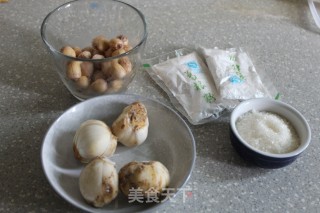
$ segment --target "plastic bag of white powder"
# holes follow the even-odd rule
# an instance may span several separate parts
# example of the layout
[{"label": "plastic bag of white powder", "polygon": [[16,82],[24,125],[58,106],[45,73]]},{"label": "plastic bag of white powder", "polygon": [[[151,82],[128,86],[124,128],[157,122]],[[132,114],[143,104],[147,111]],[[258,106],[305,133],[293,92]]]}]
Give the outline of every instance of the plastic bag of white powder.
[{"label": "plastic bag of white powder", "polygon": [[187,118],[190,123],[195,125],[209,122],[215,120],[220,117],[223,112],[230,110],[237,106],[240,100],[261,97],[272,97],[268,91],[273,85],[269,86],[270,81],[266,81],[269,87],[267,87],[263,84],[250,59],[245,53],[228,50],[227,51],[215,49],[202,49],[201,51],[205,57],[208,67],[197,52],[184,48],[150,59],[144,60],[144,66],[153,80],[168,94],[170,100],[177,110]]},{"label": "plastic bag of white powder", "polygon": [[245,100],[253,98],[271,97],[261,80],[251,60],[245,52],[238,51],[234,48],[225,50],[218,49],[216,48],[212,49],[200,48],[205,58],[210,71],[214,79],[216,87],[220,94],[221,98],[226,99],[230,99]]},{"label": "plastic bag of white powder", "polygon": [[166,91],[173,103],[180,112],[185,115],[192,124],[197,124],[204,123],[206,119],[216,119],[225,108],[222,104],[209,71],[205,64],[195,51],[190,53],[185,49],[173,52],[156,58],[156,61],[149,61],[149,64],[153,66],[149,73],[152,78]]}]

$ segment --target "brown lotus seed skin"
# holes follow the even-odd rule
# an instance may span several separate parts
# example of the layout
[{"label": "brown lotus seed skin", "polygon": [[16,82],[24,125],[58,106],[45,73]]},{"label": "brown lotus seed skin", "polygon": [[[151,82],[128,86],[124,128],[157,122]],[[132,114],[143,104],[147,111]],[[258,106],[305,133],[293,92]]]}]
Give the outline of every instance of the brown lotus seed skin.
[{"label": "brown lotus seed skin", "polygon": [[[117,92],[123,87],[124,81],[122,80],[126,75],[132,71],[132,67],[133,65],[128,57],[126,56],[119,58],[116,56],[123,55],[132,49],[129,43],[128,37],[124,35],[119,35],[109,40],[104,35],[100,35],[93,38],[91,42],[91,46],[81,48],[77,46],[69,46],[67,45],[61,48],[61,53],[67,56],[78,58],[79,61],[71,61],[67,63],[65,74],[68,79],[72,80],[75,88],[80,91],[88,90],[100,93],[109,92]],[[103,59],[113,57],[117,58],[109,61]],[[102,60],[100,61],[89,61],[90,59],[97,60]]]},{"label": "brown lotus seed skin", "polygon": [[91,52],[86,50],[86,51],[81,52],[78,56],[78,58],[90,59],[91,57]]},{"label": "brown lotus seed skin", "polygon": [[113,51],[111,56],[113,57],[119,55],[120,55],[126,52],[122,47],[121,49],[120,49]]},{"label": "brown lotus seed skin", "polygon": [[103,79],[98,79],[94,81],[91,85],[92,89],[96,92],[98,93],[102,93],[106,91],[107,91],[107,82]]},{"label": "brown lotus seed skin", "polygon": [[118,38],[113,38],[115,39],[111,39],[109,42],[109,46],[113,51],[119,49],[123,48],[124,44],[123,44],[122,40],[121,40]]},{"label": "brown lotus seed skin", "polygon": [[114,80],[109,83],[108,88],[108,92],[110,89],[110,92],[117,92],[121,89],[123,85],[123,81],[119,79],[115,80]]},{"label": "brown lotus seed skin", "polygon": [[133,47],[129,45],[125,45],[123,48],[126,52],[130,51],[132,48]]},{"label": "brown lotus seed skin", "polygon": [[122,41],[124,46],[128,45],[129,43],[128,38],[127,37],[123,35],[120,35],[116,37],[118,38]]},{"label": "brown lotus seed skin", "polygon": [[[94,66],[96,70],[101,70],[101,63],[103,62],[94,62]],[[101,59],[106,58],[104,56],[99,54],[94,54],[96,55],[93,55],[92,59]]]},{"label": "brown lotus seed skin", "polygon": [[83,48],[81,52],[86,51],[88,51],[92,54],[90,55],[95,55],[93,54],[94,52],[94,48],[90,46],[88,47]]},{"label": "brown lotus seed skin", "polygon": [[85,89],[89,87],[90,83],[90,82],[89,78],[85,76],[81,76],[76,82],[77,86],[81,89]]},{"label": "brown lotus seed skin", "polygon": [[66,46],[62,48],[61,51],[64,55],[72,57],[76,57],[76,53],[73,48],[69,46]]},{"label": "brown lotus seed skin", "polygon": [[114,79],[121,79],[125,77],[126,73],[125,69],[117,62],[113,62],[115,63],[112,63],[112,65],[110,69],[111,74],[111,78]]},{"label": "brown lotus seed skin", "polygon": [[77,58],[82,51],[80,47],[73,47],[74,50],[76,54],[76,56]]},{"label": "brown lotus seed skin", "polygon": [[68,78],[72,80],[76,80],[80,78],[81,76],[81,66],[80,68],[81,62],[79,61],[72,61],[68,63],[67,68],[67,72],[66,74]]},{"label": "brown lotus seed skin", "polygon": [[93,80],[94,81],[98,79],[106,79],[106,78],[105,74],[101,71],[95,71],[93,75],[92,81]]},{"label": "brown lotus seed skin", "polygon": [[101,59],[106,58],[104,56],[99,54],[94,54],[96,55],[93,55],[92,59]]},{"label": "brown lotus seed skin", "polygon": [[121,58],[120,58],[118,62],[126,71],[128,73],[132,71],[132,64],[129,58],[127,57],[123,57]]},{"label": "brown lotus seed skin", "polygon": [[103,52],[109,48],[109,43],[107,39],[107,38],[102,35],[95,37],[92,42],[92,46],[100,52]]},{"label": "brown lotus seed skin", "polygon": [[107,58],[112,56],[112,53],[113,51],[110,47],[108,50],[104,52],[104,56]]},{"label": "brown lotus seed skin", "polygon": [[91,78],[92,75],[94,71],[94,68],[93,63],[89,62],[82,62],[80,66],[81,68],[81,72],[82,76],[87,76],[85,77]]}]

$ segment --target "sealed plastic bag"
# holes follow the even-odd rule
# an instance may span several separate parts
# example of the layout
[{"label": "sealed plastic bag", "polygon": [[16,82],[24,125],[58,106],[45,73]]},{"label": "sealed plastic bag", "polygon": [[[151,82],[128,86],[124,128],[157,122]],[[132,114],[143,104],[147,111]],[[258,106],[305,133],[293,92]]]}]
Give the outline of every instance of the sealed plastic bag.
[{"label": "sealed plastic bag", "polygon": [[[153,80],[167,93],[172,103],[180,113],[181,113],[194,125],[206,123],[217,119],[225,111],[229,111],[238,105],[241,100],[262,97],[267,97],[279,99],[279,94],[266,74],[261,71],[257,72],[254,67],[250,58],[245,53],[240,50],[237,53],[236,49],[221,50],[215,49],[199,49],[207,60],[208,68],[201,57],[194,51],[183,48],[150,59],[144,60],[144,66]],[[222,56],[212,60],[207,58],[212,56],[212,52]],[[218,66],[220,70],[216,72]]]},{"label": "sealed plastic bag", "polygon": [[[212,78],[206,65],[197,53],[187,49],[181,49],[170,53],[151,59],[145,61],[146,66],[149,67],[148,71],[151,77],[157,82],[160,87],[166,91],[175,107],[184,115],[188,118],[189,122],[193,124],[198,124],[205,123],[211,120],[218,118],[220,114],[227,107],[221,101],[216,89]],[[235,106],[237,104],[231,103]]]},{"label": "sealed plastic bag", "polygon": [[230,48],[232,49],[223,50],[216,48],[212,49],[200,48],[200,50],[204,56],[207,64],[215,82],[218,91],[222,99],[241,100],[245,100],[253,98],[259,98],[266,97],[273,98],[276,93],[274,89],[269,86],[268,79],[263,82],[261,77],[256,70],[249,56],[244,52],[240,49]]}]

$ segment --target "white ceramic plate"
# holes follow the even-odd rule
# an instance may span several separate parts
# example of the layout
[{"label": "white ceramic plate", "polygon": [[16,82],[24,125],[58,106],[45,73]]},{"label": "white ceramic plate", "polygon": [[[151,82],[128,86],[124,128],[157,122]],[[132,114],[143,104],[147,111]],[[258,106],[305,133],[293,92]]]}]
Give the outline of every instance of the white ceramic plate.
[{"label": "white ceramic plate", "polygon": [[115,153],[111,160],[115,162],[118,172],[122,166],[131,161],[157,160],[163,163],[169,170],[171,181],[169,188],[182,188],[190,176],[192,170],[194,165],[196,152],[194,138],[188,126],[178,114],[161,103],[140,96],[130,95],[110,95],[95,98],[79,103],[62,114],[52,125],[48,131],[44,139],[41,153],[43,168],[49,182],[59,195],[72,204],[84,210],[91,212],[134,212],[148,210],[162,203],[141,203],[136,202],[130,203],[120,192],[118,197],[111,203],[102,208],[96,208],[92,207],[85,202],[80,193],[78,185],[78,180],[80,173],[84,166],[74,158],[72,147],[72,142],[75,132],[81,123],[89,119],[98,119],[104,121],[110,126],[115,119],[122,111],[124,107],[133,102],[138,100],[145,104],[148,114],[150,125],[147,140],[140,146],[133,148],[126,148],[119,143]]}]

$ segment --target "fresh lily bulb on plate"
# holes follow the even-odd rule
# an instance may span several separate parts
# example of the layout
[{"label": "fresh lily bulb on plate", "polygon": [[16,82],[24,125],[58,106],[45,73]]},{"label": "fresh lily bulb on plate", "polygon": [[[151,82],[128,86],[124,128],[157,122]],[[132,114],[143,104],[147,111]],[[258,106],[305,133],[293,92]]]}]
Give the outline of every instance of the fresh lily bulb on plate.
[{"label": "fresh lily bulb on plate", "polygon": [[80,175],[79,182],[80,191],[83,197],[87,202],[95,207],[101,207],[109,203],[114,199],[115,199],[118,194],[118,175],[113,162],[112,162],[106,158],[96,158],[89,163],[82,171]]},{"label": "fresh lily bulb on plate", "polygon": [[157,161],[148,161],[138,162],[134,161],[127,164],[120,169],[119,174],[119,186],[124,195],[129,196],[130,191],[132,188],[136,189],[140,188],[146,198],[151,190],[158,194],[162,192],[169,185],[170,179],[169,171],[161,162]]},{"label": "fresh lily bulb on plate", "polygon": [[99,120],[87,120],[81,124],[74,137],[73,142],[73,149],[75,158],[79,160],[83,163],[87,163],[95,158],[100,157],[109,157],[113,155],[115,151],[117,144],[117,139],[112,133],[109,127],[103,122]]},{"label": "fresh lily bulb on plate", "polygon": [[148,134],[149,122],[147,114],[147,110],[145,106],[140,102],[134,102],[125,108],[118,118],[113,122],[112,126],[112,130],[113,134],[117,137],[119,142],[128,147],[134,147],[139,145],[143,143],[146,139]]}]

